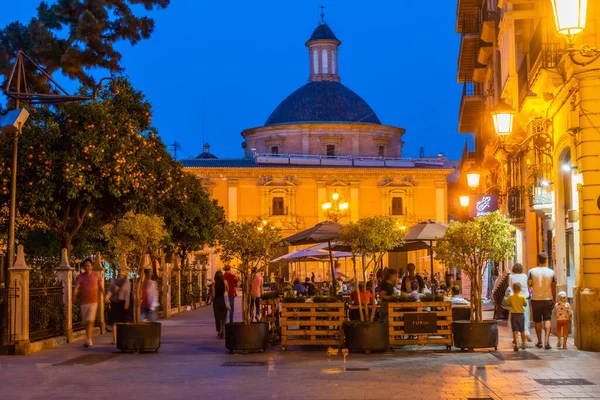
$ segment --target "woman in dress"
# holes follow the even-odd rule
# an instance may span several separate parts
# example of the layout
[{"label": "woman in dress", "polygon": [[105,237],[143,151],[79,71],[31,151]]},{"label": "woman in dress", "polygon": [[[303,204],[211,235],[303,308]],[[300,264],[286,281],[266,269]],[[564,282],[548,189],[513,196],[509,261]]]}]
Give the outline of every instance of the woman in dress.
[{"label": "woman in dress", "polygon": [[213,308],[217,333],[219,338],[224,338],[224,329],[227,312],[227,307],[225,297],[228,291],[228,283],[224,280],[222,271],[218,270],[215,275],[213,283],[211,296],[213,300]]},{"label": "woman in dress", "polygon": [[525,334],[528,341],[531,341],[530,333],[529,329],[530,325],[530,307],[529,303],[530,295],[528,287],[528,276],[524,273],[524,269],[522,264],[517,263],[513,265],[512,272],[508,278],[508,287],[512,288],[514,283],[520,283],[522,289],[521,294],[526,298],[528,305],[524,308],[525,330]]}]

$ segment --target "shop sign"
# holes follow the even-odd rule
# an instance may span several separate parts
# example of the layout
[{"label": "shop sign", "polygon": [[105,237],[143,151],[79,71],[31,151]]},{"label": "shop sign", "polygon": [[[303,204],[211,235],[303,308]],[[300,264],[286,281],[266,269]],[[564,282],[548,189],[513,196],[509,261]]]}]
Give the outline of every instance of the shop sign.
[{"label": "shop sign", "polygon": [[427,312],[423,313],[404,313],[404,333],[408,334],[421,333],[437,333],[437,313],[431,312]]},{"label": "shop sign", "polygon": [[471,195],[469,205],[470,203],[470,211],[469,213],[470,217],[476,217],[485,215],[489,214],[498,210],[498,195]]}]

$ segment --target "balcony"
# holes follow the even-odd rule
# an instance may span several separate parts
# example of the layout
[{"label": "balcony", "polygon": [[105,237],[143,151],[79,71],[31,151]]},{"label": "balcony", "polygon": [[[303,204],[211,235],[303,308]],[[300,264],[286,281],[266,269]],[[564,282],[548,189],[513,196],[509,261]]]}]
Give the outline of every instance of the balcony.
[{"label": "balcony", "polygon": [[457,20],[457,29],[462,33],[459,53],[458,66],[458,80],[460,83],[464,83],[466,79],[471,80],[474,71],[477,54],[480,42],[479,35],[480,23],[479,14],[466,14],[460,16]]},{"label": "balcony", "polygon": [[514,225],[519,225],[524,223],[525,214],[526,210],[525,205],[526,194],[525,187],[521,186],[514,186],[508,188],[507,193],[507,207],[508,215]]},{"label": "balcony", "polygon": [[487,6],[482,10],[481,17],[481,22],[480,37],[484,42],[491,43],[495,42],[496,36],[496,24],[497,10],[488,10]]},{"label": "balcony", "polygon": [[[458,0],[456,16],[459,17],[466,14],[477,14],[481,8],[481,4],[482,4],[481,0]],[[458,33],[463,33],[460,29],[459,21],[457,17],[457,34]]]},{"label": "balcony", "polygon": [[459,114],[459,124],[458,129],[459,133],[474,133],[476,130],[480,122],[481,111],[483,103],[482,100],[482,87],[479,83],[471,81],[466,81],[463,85],[463,90]]}]

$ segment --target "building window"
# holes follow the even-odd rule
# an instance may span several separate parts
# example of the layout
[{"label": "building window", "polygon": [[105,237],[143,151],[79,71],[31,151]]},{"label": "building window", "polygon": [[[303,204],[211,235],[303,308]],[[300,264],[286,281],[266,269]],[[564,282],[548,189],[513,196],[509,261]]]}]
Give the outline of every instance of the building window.
[{"label": "building window", "polygon": [[393,197],[392,199],[391,214],[394,215],[404,215],[403,202],[403,198],[401,197]]},{"label": "building window", "polygon": [[323,74],[328,74],[328,55],[327,50],[322,50],[322,70]]},{"label": "building window", "polygon": [[272,210],[271,215],[285,215],[284,197],[273,197],[272,200]]},{"label": "building window", "polygon": [[328,157],[332,157],[336,155],[335,153],[336,147],[335,145],[326,145],[326,154]]},{"label": "building window", "polygon": [[319,73],[318,66],[319,68],[318,56],[318,52],[319,51],[315,50],[313,52],[313,72],[314,74],[318,74]]},{"label": "building window", "polygon": [[278,155],[279,153],[279,147],[277,146],[271,146],[271,154],[274,155]]},{"label": "building window", "polygon": [[385,157],[385,146],[378,146],[378,156],[381,157]]},{"label": "building window", "polygon": [[331,51],[331,56],[332,74],[336,74],[336,67],[335,52],[333,51]]}]

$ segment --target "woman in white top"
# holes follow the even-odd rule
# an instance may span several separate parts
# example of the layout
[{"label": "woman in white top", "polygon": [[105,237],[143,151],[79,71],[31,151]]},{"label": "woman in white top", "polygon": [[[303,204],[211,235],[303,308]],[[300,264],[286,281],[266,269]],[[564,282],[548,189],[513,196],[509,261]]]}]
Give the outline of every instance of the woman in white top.
[{"label": "woman in white top", "polygon": [[514,283],[519,283],[523,289],[521,293],[527,300],[528,304],[525,308],[524,318],[525,320],[525,333],[528,341],[531,341],[529,329],[530,325],[530,307],[529,302],[530,296],[528,288],[528,278],[524,271],[523,265],[518,263],[513,265],[512,272],[508,277],[509,281],[508,287],[511,289]]}]

